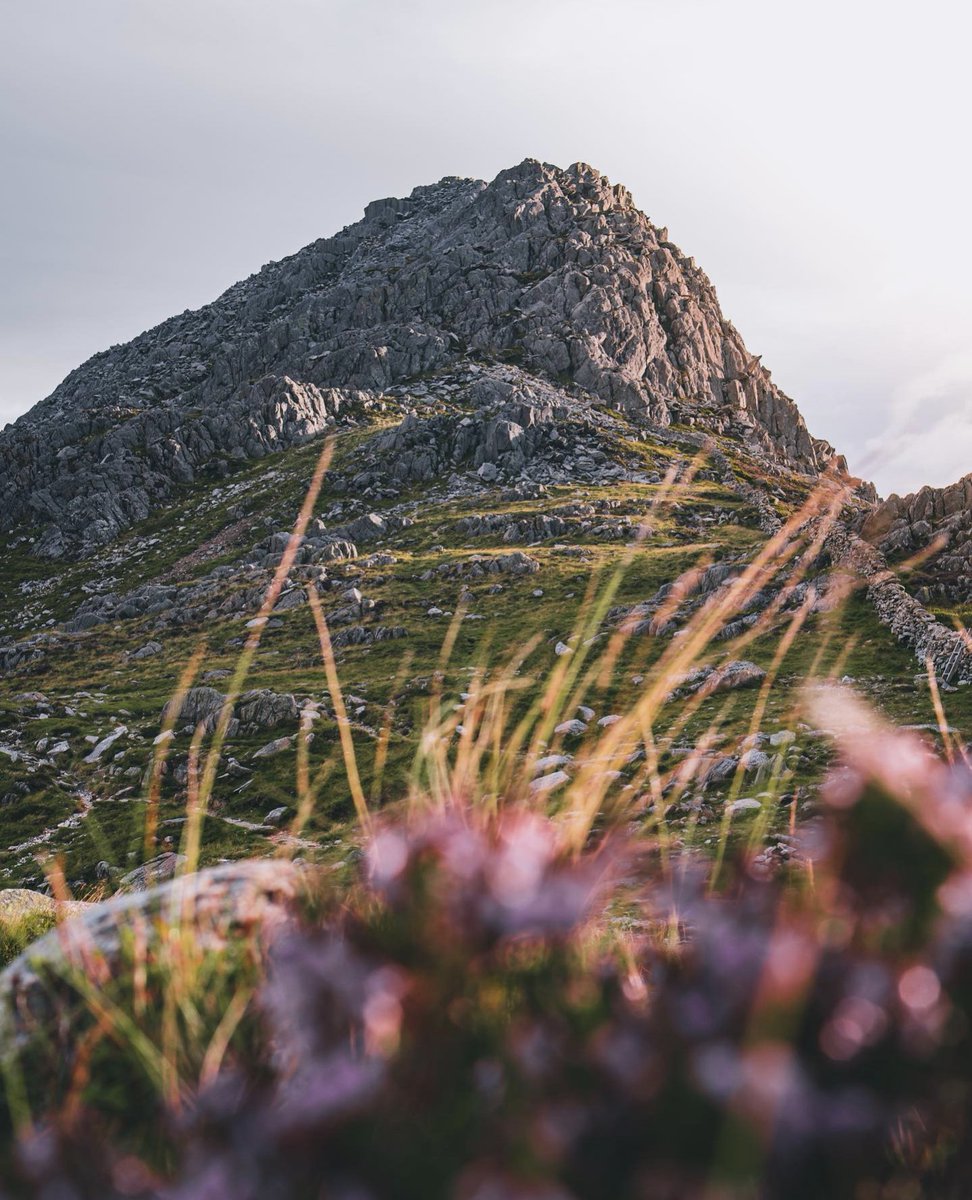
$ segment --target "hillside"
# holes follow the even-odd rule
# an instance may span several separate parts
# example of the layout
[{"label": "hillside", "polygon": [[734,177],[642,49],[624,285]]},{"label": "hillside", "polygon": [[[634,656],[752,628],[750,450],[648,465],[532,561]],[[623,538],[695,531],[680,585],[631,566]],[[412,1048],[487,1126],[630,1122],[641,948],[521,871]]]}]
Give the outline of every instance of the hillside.
[{"label": "hillside", "polygon": [[[342,866],[354,855],[354,806],[340,745],[341,702],[323,668],[313,602],[325,612],[367,800],[375,807],[401,801],[424,770],[419,737],[431,711],[452,713],[451,737],[462,740],[461,709],[479,684],[523,652],[511,722],[571,656],[611,661],[574,692],[526,787],[552,802],[582,774],[585,750],[652,688],[659,666],[679,670],[646,735],[629,747],[607,790],[647,826],[663,821],[680,837],[711,845],[727,816],[777,864],[789,858],[794,821],[814,815],[816,786],[830,758],[828,732],[806,719],[800,696],[808,677],[849,677],[896,721],[935,730],[934,699],[922,677],[929,656],[948,686],[947,717],[963,739],[972,729],[968,657],[950,622],[961,608],[926,611],[932,593],[899,583],[883,552],[919,546],[878,536],[901,528],[826,442],[819,440],[726,319],[707,276],[632,204],[629,194],[583,164],[564,170],[530,160],[486,183],[455,178],[368,206],[363,221],[262,270],[198,312],[186,313],[81,365],[51,395],[0,435],[0,672],[0,886],[39,886],[50,854],[60,854],[74,893],[114,887],[160,853],[159,873],[173,870],[183,834],[196,754],[210,742],[228,693],[236,699],[203,833],[203,862],[286,850]],[[334,456],[292,566],[269,614],[260,615],[323,446],[333,438]],[[315,802],[296,827],[299,770],[309,769]],[[244,681],[233,676],[254,628],[262,637]],[[713,627],[689,664],[677,656],[711,616]],[[188,690],[162,724],[180,681]]]},{"label": "hillside", "polygon": [[565,172],[530,160],[486,183],[452,178],[369,206],[363,220],[234,286],[210,306],[175,317],[131,342],[93,357],[4,435],[0,451],[2,525],[36,524],[42,534],[34,553],[54,557],[107,542],[170,495],[173,486],[317,435],[345,409],[403,383],[479,357],[512,361],[608,404],[665,426],[678,417],[704,421],[709,432],[733,426],[779,461],[813,472],[830,460],[832,449],[810,437],[795,407],[778,389],[723,316],[708,278],[634,207],[627,192],[582,163]]}]

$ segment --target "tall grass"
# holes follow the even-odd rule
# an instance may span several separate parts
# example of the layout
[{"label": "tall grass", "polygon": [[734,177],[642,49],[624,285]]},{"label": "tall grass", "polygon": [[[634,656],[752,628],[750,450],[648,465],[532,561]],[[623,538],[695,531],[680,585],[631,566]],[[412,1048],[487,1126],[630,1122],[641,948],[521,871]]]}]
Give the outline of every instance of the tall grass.
[{"label": "tall grass", "polygon": [[[704,689],[672,701],[693,668],[730,662],[770,631],[779,641],[753,704],[746,734],[760,733],[774,684],[814,605],[814,592],[788,610],[795,589],[811,575],[848,495],[838,481],[826,478],[732,579],[703,600],[645,673],[643,688],[613,724],[570,743],[570,779],[550,793],[535,788],[539,760],[565,751],[567,735],[556,732],[588,702],[594,708],[638,658],[633,621],[607,622],[627,570],[642,548],[637,538],[614,569],[591,577],[564,654],[550,662],[549,647],[530,639],[503,661],[485,654],[471,669],[461,702],[448,684],[463,611],[459,606],[445,637],[406,793],[379,813],[376,800],[395,715],[390,701],[377,743],[369,798],[325,614],[313,586],[306,591],[367,867],[349,893],[338,895],[320,872],[305,867],[295,916],[308,926],[264,989],[265,945],[257,928],[241,931],[198,914],[199,892],[187,884],[199,867],[202,833],[235,707],[258,653],[263,630],[290,575],[332,454],[326,444],[285,551],[245,641],[216,721],[192,732],[180,878],[159,910],[124,933],[121,953],[108,964],[83,921],[45,969],[49,986],[72,994],[60,1079],[38,1088],[7,1054],[8,1108],[23,1140],[44,1116],[58,1131],[47,1167],[21,1165],[25,1192],[81,1170],[71,1156],[87,1120],[105,1121],[118,1148],[96,1178],[116,1181],[118,1161],[129,1162],[135,1194],[154,1194],[168,1171],[184,1179],[179,1196],[272,1194],[224,1189],[245,1161],[269,1189],[268,1162],[287,1179],[287,1137],[297,1147],[291,1196],[332,1175],[333,1164],[306,1148],[307,1128],[367,1183],[344,1195],[635,1195],[750,1196],[759,1178],[786,1179],[793,1195],[845,1194],[801,1191],[773,1138],[781,1113],[762,1095],[711,1095],[694,1059],[667,1060],[658,1091],[603,1078],[573,1042],[583,1086],[557,1068],[549,1090],[515,1071],[526,1120],[553,1122],[548,1136],[574,1146],[559,1159],[495,1130],[516,1160],[493,1169],[464,1124],[460,1140],[471,1159],[430,1171],[425,1194],[413,1177],[413,1155],[386,1121],[406,1123],[411,1089],[476,1088],[475,1075],[444,1061],[433,1087],[414,1053],[509,1056],[520,1020],[571,1039],[587,1024],[607,1040],[630,1035],[635,1056],[660,1053],[673,1003],[694,971],[712,972],[708,988],[730,986],[704,955],[718,953],[698,923],[727,921],[751,984],[719,1035],[738,1060],[777,1071],[765,1054],[796,1055],[811,1003],[830,1004],[829,1030],[847,997],[814,997],[834,920],[856,920],[866,941],[869,897],[855,918],[841,916],[845,863],[836,852],[798,857],[784,893],[754,886],[745,862],[760,845],[792,774],[782,753],[763,787],[766,801],[739,844],[732,816],[746,780],[742,761],[733,774],[713,847],[700,854],[693,822],[673,835],[670,812],[698,787],[722,736],[723,702],[681,763],[664,768],[662,745],[685,735],[709,698]],[[831,691],[808,702],[808,712],[845,732],[840,747],[855,773],[849,809],[873,788],[901,803],[914,827],[950,860],[943,876],[972,874],[972,839],[947,795],[952,777],[930,772],[928,756]],[[614,1148],[633,1173],[614,1194],[585,1181],[590,1148],[572,1143],[570,1103],[585,1111],[602,1103],[622,1122],[654,1120],[680,1145],[678,1121],[702,1120],[705,1163],[693,1165],[653,1135]],[[312,768],[310,715],[304,711],[297,734],[293,824],[279,850],[281,879],[293,880],[289,857],[312,818],[334,762]],[[188,660],[165,714],[148,781],[143,854],[155,852],[164,769],[186,696],[207,660],[203,645]],[[216,1138],[223,1190],[206,1191],[198,1157],[211,1138],[208,1111],[250,1122],[261,1145],[231,1148]],[[362,1111],[389,1135],[388,1164],[404,1171],[400,1192],[357,1157]],[[882,1149],[863,1156],[875,1181],[902,1176],[903,1134],[893,1141],[885,1109],[867,1128]],[[644,525],[684,495],[705,460],[704,450],[688,468],[665,478]],[[750,629],[730,641],[716,639],[771,580],[781,587]],[[655,619],[662,623],[679,614],[703,563],[677,580]],[[306,1065],[356,1073],[348,1108],[322,1077],[304,1078]],[[965,760],[951,739],[932,663],[928,679],[950,769]],[[436,1106],[436,1130],[412,1130],[442,1153],[455,1122]],[[159,1149],[142,1113],[124,1113],[127,1088],[167,1131]],[[764,969],[745,958],[745,917],[753,911]],[[278,1114],[303,1101],[312,1113],[283,1135]],[[788,982],[776,978],[790,942],[804,947]],[[317,1086],[325,1089],[341,1119],[312,1115]],[[900,1122],[924,1100],[923,1083],[893,1110]],[[478,1191],[469,1178],[502,1179],[511,1166],[520,1181]],[[184,1155],[173,1115],[181,1112],[191,1125]],[[839,819],[833,825],[847,853],[860,848]],[[253,1092],[220,1092],[242,1072]],[[376,970],[386,982],[372,995],[361,981]],[[530,1191],[526,1178],[569,1190]],[[776,1021],[780,987],[787,993],[785,1020]],[[450,1032],[437,1042],[435,1006]],[[663,1189],[672,1163],[681,1191]],[[486,1125],[492,1120],[479,1099],[470,1105]],[[431,991],[412,1011],[412,987]],[[677,1099],[686,1088],[696,1097],[682,1112]],[[99,1072],[118,1085],[108,1101]],[[888,972],[914,970],[895,957]],[[403,1109],[388,1115],[390,1094]]]}]

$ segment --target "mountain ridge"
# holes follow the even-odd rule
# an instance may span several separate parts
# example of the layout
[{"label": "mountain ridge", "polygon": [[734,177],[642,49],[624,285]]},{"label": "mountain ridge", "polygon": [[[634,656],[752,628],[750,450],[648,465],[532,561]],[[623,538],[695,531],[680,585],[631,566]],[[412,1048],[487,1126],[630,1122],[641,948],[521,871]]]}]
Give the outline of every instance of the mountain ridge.
[{"label": "mountain ridge", "polygon": [[845,464],[827,442],[811,437],[795,404],[780,391],[723,314],[709,278],[634,206],[629,193],[583,163],[564,170],[530,159],[486,182],[452,177],[367,206],[362,220],[256,272],[201,308],[169,319],[130,341],[97,354],[70,374],[48,397],[0,434],[0,522],[6,531],[31,524],[41,529],[35,553],[55,558],[104,546],[171,493],[171,485],[235,458],[252,458],[316,435],[337,420],[344,390],[353,405],[392,386],[469,358],[520,358],[532,371],[662,427],[678,419],[719,431],[735,425],[754,447],[787,466],[810,473]]}]

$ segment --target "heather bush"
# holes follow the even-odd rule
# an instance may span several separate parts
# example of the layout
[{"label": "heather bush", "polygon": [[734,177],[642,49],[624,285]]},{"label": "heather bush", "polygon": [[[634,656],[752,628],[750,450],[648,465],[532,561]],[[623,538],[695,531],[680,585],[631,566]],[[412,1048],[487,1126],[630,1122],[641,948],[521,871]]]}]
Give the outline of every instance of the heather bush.
[{"label": "heather bush", "polygon": [[[534,698],[520,673],[529,645],[504,672],[475,671],[459,707],[447,700],[441,672],[431,683],[429,716],[406,801],[378,816],[363,786],[325,618],[312,591],[309,596],[364,849],[350,889],[337,889],[309,869],[302,910],[263,947],[198,950],[185,929],[170,930],[103,981],[64,976],[51,985],[91,1010],[69,1030],[57,1089],[31,1058],[4,1069],[30,1103],[6,1105],[14,1124],[3,1200],[83,1200],[134,1196],[154,1200],[838,1200],[957,1200],[972,1193],[968,1124],[972,1042],[972,769],[943,731],[944,761],[911,735],[887,729],[837,691],[816,702],[818,723],[837,731],[841,759],[788,861],[773,874],[760,833],[778,801],[796,815],[783,763],[748,834],[732,838],[733,805],[727,802],[714,853],[673,831],[668,819],[705,761],[701,749],[667,773],[659,768],[656,732],[681,730],[687,717],[667,709],[674,688],[771,569],[794,569],[786,587],[797,587],[828,526],[819,497],[788,523],[741,575],[706,601],[664,653],[632,709],[575,756],[572,781],[554,802],[531,790],[537,760],[558,747],[556,728],[616,667],[627,629],[595,647],[617,581],[586,598],[569,655],[560,656]],[[236,697],[261,641],[255,622],[214,730],[198,727],[192,741],[183,849],[188,873],[197,866],[202,826]],[[293,840],[317,801],[308,722],[298,735]],[[781,654],[761,685],[751,719],[755,734],[783,654],[809,610],[808,602],[787,618]],[[165,721],[168,730],[204,656],[201,649],[188,664]],[[159,742],[147,799],[153,815],[168,741]],[[291,566],[285,554],[263,609],[268,615]],[[326,462],[323,458],[294,534],[302,533]],[[460,615],[445,640],[443,671]]]},{"label": "heather bush", "polygon": [[288,1200],[304,1197],[373,1198],[745,1198],[806,1200],[968,1196],[972,1185],[968,1124],[972,1045],[972,774],[964,759],[942,763],[909,734],[893,733],[832,698],[830,716],[845,719],[844,761],[827,782],[824,809],[788,879],[770,878],[740,858],[714,876],[695,856],[662,858],[645,838],[593,834],[578,853],[557,823],[512,807],[487,818],[459,805],[379,823],[371,831],[359,882],[339,910],[291,926],[275,939],[255,1014],[265,1033],[262,1052],[236,1050],[216,1078],[167,1112],[164,1154],[146,1158],[137,1127],[107,1139],[95,1105],[75,1106],[23,1135],[14,1194],[38,1198],[147,1196],[178,1200]]}]

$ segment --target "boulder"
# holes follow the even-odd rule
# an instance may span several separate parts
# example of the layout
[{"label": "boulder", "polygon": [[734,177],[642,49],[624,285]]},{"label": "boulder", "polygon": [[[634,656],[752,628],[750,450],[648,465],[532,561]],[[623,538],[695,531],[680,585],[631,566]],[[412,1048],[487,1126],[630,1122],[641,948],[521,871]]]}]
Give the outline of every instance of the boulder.
[{"label": "boulder", "polygon": [[[176,723],[181,721],[196,726],[202,723],[212,727],[225,702],[226,697],[216,689],[208,686],[201,686],[188,689],[175,716]],[[170,704],[163,712],[163,720],[170,711]]]},{"label": "boulder", "polygon": [[549,774],[534,778],[529,785],[529,791],[534,794],[543,794],[554,790],[570,781],[570,777],[564,770],[558,770]]},{"label": "boulder", "polygon": [[253,758],[262,758],[269,757],[288,750],[292,748],[294,740],[292,736],[278,738],[266,744],[254,752]]},{"label": "boulder", "polygon": [[256,689],[241,694],[236,704],[235,713],[241,723],[264,729],[270,729],[285,723],[296,723],[299,711],[296,697],[289,693],[276,693],[268,689]]},{"label": "boulder", "polygon": [[157,655],[163,652],[163,648],[162,644],[156,641],[149,641],[137,650],[133,652],[131,656],[133,660],[140,660]]},{"label": "boulder", "polygon": [[78,913],[89,907],[85,902],[69,900],[60,901],[43,893],[23,888],[0,889],[0,923],[14,924],[35,916],[64,916]]},{"label": "boulder", "polygon": [[288,919],[301,888],[300,870],[288,861],[276,859],[227,864],[78,909],[71,919],[37,941],[0,973],[0,1054],[16,1052],[37,1036],[50,1040],[52,1051],[62,1054],[61,1068],[72,1060],[78,1035],[93,1021],[82,999],[70,982],[71,971],[78,970],[95,985],[122,971],[132,946],[131,931],[137,926],[156,948],[166,941],[172,921],[191,931],[194,941],[216,951],[229,940],[250,939]]},{"label": "boulder", "polygon": [[586,723],[578,718],[574,718],[558,724],[555,728],[555,733],[567,737],[579,737],[586,733],[588,727]]},{"label": "boulder", "polygon": [[99,762],[105,753],[121,738],[126,735],[128,731],[126,726],[120,725],[97,743],[89,754],[84,759],[85,763],[92,764]]},{"label": "boulder", "polygon": [[119,882],[120,890],[137,891],[145,891],[149,888],[173,878],[180,865],[186,861],[183,855],[168,851],[161,854],[122,876]]}]

